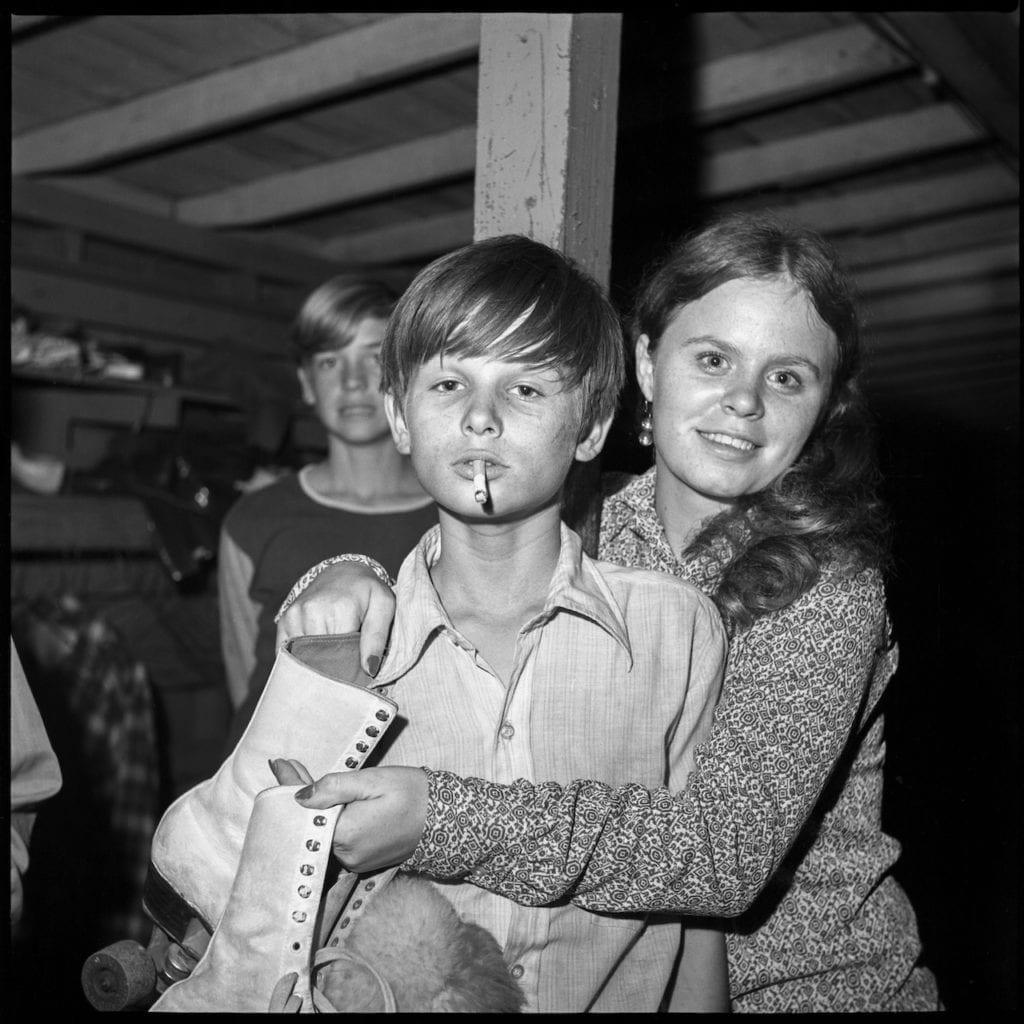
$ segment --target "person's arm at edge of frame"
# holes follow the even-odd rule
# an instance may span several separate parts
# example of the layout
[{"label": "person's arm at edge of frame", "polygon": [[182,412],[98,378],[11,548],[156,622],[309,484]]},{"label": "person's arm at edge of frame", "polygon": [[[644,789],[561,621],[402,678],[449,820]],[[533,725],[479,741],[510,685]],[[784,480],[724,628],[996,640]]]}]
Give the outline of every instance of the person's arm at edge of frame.
[{"label": "person's arm at edge of frame", "polygon": [[12,934],[21,921],[24,900],[23,877],[30,866],[30,841],[39,805],[59,793],[63,781],[60,767],[24,671],[14,640],[10,637],[10,750],[11,764],[10,787],[10,818],[11,852],[10,869]]}]

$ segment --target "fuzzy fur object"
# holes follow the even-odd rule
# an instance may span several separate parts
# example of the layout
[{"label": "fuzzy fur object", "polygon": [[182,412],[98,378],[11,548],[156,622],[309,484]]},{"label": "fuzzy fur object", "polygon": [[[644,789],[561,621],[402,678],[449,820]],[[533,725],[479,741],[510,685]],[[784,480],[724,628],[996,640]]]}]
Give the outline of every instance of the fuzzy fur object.
[{"label": "fuzzy fur object", "polygon": [[343,947],[354,959],[341,958],[320,967],[314,984],[338,1012],[381,1012],[386,1008],[381,983],[365,965],[369,963],[392,991],[397,1012],[521,1012],[525,999],[518,985],[509,972],[496,939],[485,928],[462,920],[448,901],[429,881],[399,873],[368,903],[362,918],[353,925]]}]

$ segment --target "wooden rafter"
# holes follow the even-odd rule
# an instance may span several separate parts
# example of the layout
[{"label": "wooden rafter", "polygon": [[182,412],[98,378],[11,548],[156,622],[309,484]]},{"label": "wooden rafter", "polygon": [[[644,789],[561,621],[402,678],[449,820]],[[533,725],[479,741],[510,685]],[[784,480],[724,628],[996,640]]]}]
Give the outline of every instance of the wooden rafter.
[{"label": "wooden rafter", "polygon": [[340,262],[385,263],[429,256],[472,242],[474,216],[471,208],[462,211],[409,221],[379,229],[345,235],[326,243],[322,249],[324,255]]},{"label": "wooden rafter", "polygon": [[1019,32],[1008,13],[989,11],[963,12],[895,11],[879,16],[882,21],[895,27],[926,66],[936,73],[976,116],[983,125],[1005,144],[1012,154],[1019,155],[1019,88],[1015,37]]},{"label": "wooden rafter", "polygon": [[11,35],[15,36],[30,30],[35,29],[49,23],[58,21],[64,16],[56,15],[30,14],[11,14]]},{"label": "wooden rafter", "polygon": [[709,156],[702,165],[703,192],[715,198],[768,186],[806,183],[822,178],[864,171],[892,161],[911,157],[919,159],[926,154],[979,141],[983,135],[953,104],[936,104],[912,111],[803,134],[795,138],[760,145],[748,146]]},{"label": "wooden rafter", "polygon": [[938,320],[945,316],[960,316],[1019,306],[1019,285],[1014,277],[1001,277],[992,279],[958,284],[948,284],[901,293],[874,297],[863,303],[865,323],[871,328],[877,325],[904,323],[923,320]]},{"label": "wooden rafter", "polygon": [[12,140],[12,169],[14,174],[49,173],[120,159],[158,147],[170,146],[351,92],[474,55],[479,47],[479,15],[458,13],[444,14],[416,12],[374,22],[267,58],[218,72],[111,107],[24,134]]},{"label": "wooden rafter", "polygon": [[695,119],[698,124],[708,125],[796,101],[804,101],[838,88],[866,82],[906,69],[912,62],[865,25],[855,24],[707,62],[697,69],[695,87]]},{"label": "wooden rafter", "polygon": [[379,149],[354,157],[322,163],[306,169],[267,176],[251,183],[180,201],[175,207],[181,221],[207,227],[257,224],[308,213],[354,201],[396,192],[474,173],[477,131],[473,125]]},{"label": "wooden rafter", "polygon": [[104,326],[198,344],[221,346],[227,343],[256,352],[280,356],[287,319],[274,320],[263,311],[254,313],[154,294],[151,290],[72,277],[63,272],[48,272],[21,265],[11,269],[12,292],[30,309],[46,311],[47,316],[74,320],[89,326]]},{"label": "wooden rafter", "polygon": [[825,233],[877,230],[927,217],[972,209],[998,203],[1015,202],[1019,200],[1019,184],[1009,170],[999,165],[984,165],[974,170],[928,176],[903,183],[867,188],[844,190],[841,194],[805,200],[778,207],[790,218]]},{"label": "wooden rafter", "polygon": [[1005,336],[1019,338],[1020,324],[1019,313],[1012,311],[1005,311],[944,317],[939,320],[930,320],[917,325],[870,325],[865,337],[870,350],[909,349],[929,350],[934,346],[955,340]]},{"label": "wooden rafter", "polygon": [[977,212],[945,216],[911,227],[843,239],[839,247],[845,263],[851,268],[871,266],[920,257],[1018,237],[1019,227],[1016,207],[1008,204]]},{"label": "wooden rafter", "polygon": [[328,260],[300,254],[266,243],[198,230],[190,226],[126,209],[122,209],[40,182],[13,180],[11,194],[11,209],[14,216],[47,224],[63,225],[85,233],[114,240],[143,249],[154,248],[192,260],[217,264],[259,276],[305,284],[314,283],[330,274],[334,268]]},{"label": "wooden rafter", "polygon": [[869,295],[946,281],[962,281],[986,275],[1014,272],[1019,268],[1019,250],[1016,241],[976,247],[956,252],[886,264],[856,274],[857,289],[864,295]]},{"label": "wooden rafter", "polygon": [[[930,364],[950,364],[963,361],[965,356],[996,362],[1012,363],[1019,362],[1020,356],[1018,337],[1009,335],[998,337],[960,335],[956,339],[943,344],[930,345],[926,356]],[[871,367],[890,371],[904,368],[921,367],[923,353],[912,348],[902,348],[893,346],[871,351]]]}]

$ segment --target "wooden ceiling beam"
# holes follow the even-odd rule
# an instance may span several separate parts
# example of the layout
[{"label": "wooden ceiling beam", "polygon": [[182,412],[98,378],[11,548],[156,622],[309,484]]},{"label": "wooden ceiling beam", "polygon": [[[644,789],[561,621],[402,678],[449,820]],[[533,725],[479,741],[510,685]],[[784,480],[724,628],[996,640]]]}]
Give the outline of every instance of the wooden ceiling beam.
[{"label": "wooden ceiling beam", "polygon": [[23,180],[13,180],[11,190],[11,213],[13,217],[72,228],[90,235],[202,262],[206,262],[269,279],[309,285],[329,277],[336,269],[328,259],[305,255],[257,241],[204,231],[166,219],[111,205],[43,183]]},{"label": "wooden ceiling beam", "polygon": [[1016,241],[992,244],[929,257],[890,263],[854,274],[858,292],[865,296],[934,284],[944,281],[963,281],[978,277],[1019,270],[1019,250]]},{"label": "wooden ceiling beam", "polygon": [[887,347],[871,351],[867,365],[869,375],[875,372],[890,372],[906,366],[919,367],[923,365],[944,364],[969,365],[974,359],[1019,362],[1020,357],[1019,336],[1009,334],[1002,336],[960,337],[948,340],[944,343],[931,345],[927,349]]},{"label": "wooden ceiling beam", "polygon": [[902,229],[846,238],[837,241],[837,247],[848,268],[866,267],[967,248],[982,244],[1019,238],[1019,215],[1017,206],[1007,205],[977,213],[961,214]]},{"label": "wooden ceiling beam", "polygon": [[340,160],[319,163],[312,167],[268,176],[250,183],[179,201],[176,205],[176,215],[181,221],[204,227],[222,227],[259,224],[310,213],[356,201],[418,187],[473,173],[476,160],[476,127],[470,125]]},{"label": "wooden ceiling beam", "polygon": [[970,360],[967,364],[940,366],[920,365],[878,376],[871,381],[870,388],[875,391],[896,391],[907,392],[934,389],[936,385],[947,382],[974,396],[973,391],[979,382],[996,382],[1017,380],[1015,365],[1002,360],[988,360],[978,361]]},{"label": "wooden ceiling beam", "polygon": [[154,336],[220,348],[226,345],[280,357],[287,320],[276,320],[263,312],[249,314],[191,300],[156,295],[152,291],[132,288],[116,284],[69,277],[66,272],[49,272],[15,265],[11,270],[11,288],[18,301],[40,315],[50,318],[65,318],[79,322],[87,329],[92,325],[128,331],[142,338]]},{"label": "wooden ceiling beam", "polygon": [[341,263],[367,264],[390,263],[430,257],[473,242],[474,210],[469,209],[412,220],[374,230],[348,234],[332,240],[321,247],[324,255]]},{"label": "wooden ceiling beam", "polygon": [[479,48],[479,14],[416,12],[382,19],[276,55],[221,71],[108,108],[80,116],[21,135],[12,140],[12,169],[14,174],[52,173],[125,158],[159,147],[167,147],[366,88],[476,55]]},{"label": "wooden ceiling beam", "polygon": [[855,24],[711,61],[697,68],[695,84],[694,117],[697,125],[708,126],[793,102],[808,100],[836,89],[864,83],[912,67],[912,61],[864,24]]},{"label": "wooden ceiling beam", "polygon": [[854,231],[871,231],[945,214],[1019,200],[1019,181],[1006,167],[994,164],[972,170],[919,178],[904,183],[844,191],[840,194],[774,206],[779,213],[826,234],[837,234]]},{"label": "wooden ceiling beam", "polygon": [[1019,32],[1008,12],[986,11],[941,12],[927,11],[893,11],[875,16],[881,21],[894,27],[925,66],[934,71],[985,127],[1015,155],[1019,157]]},{"label": "wooden ceiling beam", "polygon": [[1019,307],[1019,284],[1015,276],[915,290],[910,292],[874,297],[862,303],[864,323],[870,326],[940,319],[944,316],[956,316]]},{"label": "wooden ceiling beam", "polygon": [[868,325],[864,332],[865,345],[872,353],[890,349],[920,349],[966,339],[999,336],[1010,336],[1019,337],[1020,329],[1019,311],[1007,311],[992,313],[986,311],[979,315],[949,316],[938,320],[887,327],[883,325]]},{"label": "wooden ceiling beam", "polygon": [[808,184],[820,179],[864,171],[907,158],[920,159],[928,154],[980,141],[983,136],[978,127],[968,121],[954,104],[939,103],[907,112],[808,133],[776,142],[748,146],[708,155],[700,166],[701,191],[712,199],[766,187]]},{"label": "wooden ceiling beam", "polygon": [[171,221],[174,213],[173,199],[101,174],[87,174],[79,175],[69,174],[48,176],[41,179],[17,178],[13,181],[32,184],[39,183],[59,189],[64,193],[76,194],[103,203]]},{"label": "wooden ceiling beam", "polygon": [[16,36],[47,24],[63,20],[64,16],[60,15],[28,14],[11,14],[11,35]]}]

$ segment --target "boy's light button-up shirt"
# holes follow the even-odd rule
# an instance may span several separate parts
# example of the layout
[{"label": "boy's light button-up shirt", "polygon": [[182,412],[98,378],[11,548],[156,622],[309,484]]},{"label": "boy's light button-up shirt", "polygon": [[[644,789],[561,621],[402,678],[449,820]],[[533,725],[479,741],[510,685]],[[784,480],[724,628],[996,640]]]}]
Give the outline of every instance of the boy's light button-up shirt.
[{"label": "boy's light button-up shirt", "polygon": [[[379,764],[423,765],[504,783],[519,779],[566,782],[579,778],[681,789],[692,764],[693,748],[708,732],[724,669],[726,640],[716,608],[696,588],[665,575],[594,561],[584,554],[577,534],[562,526],[560,554],[543,611],[519,630],[508,685],[497,678],[471,644],[455,629],[437,597],[428,571],[440,555],[440,528],[431,529],[404,562],[396,586],[397,607],[390,648],[377,680],[399,704],[400,714],[380,750]],[[528,1010],[542,1012],[655,1011],[667,989],[681,946],[682,918],[592,914],[568,904],[528,908],[465,883],[437,883],[462,916],[488,929],[502,946],[506,962],[526,993]]]}]

